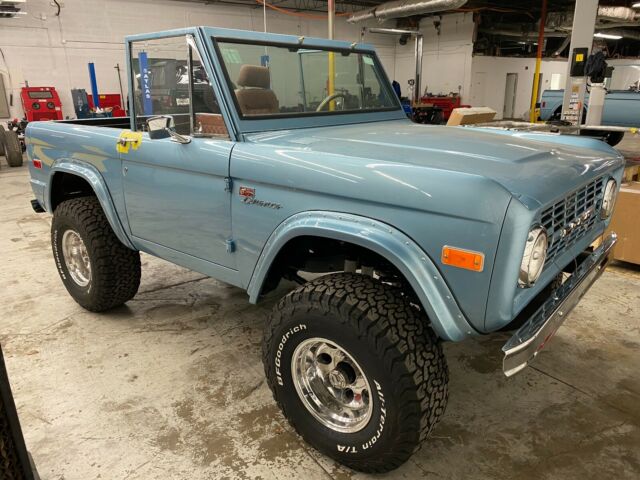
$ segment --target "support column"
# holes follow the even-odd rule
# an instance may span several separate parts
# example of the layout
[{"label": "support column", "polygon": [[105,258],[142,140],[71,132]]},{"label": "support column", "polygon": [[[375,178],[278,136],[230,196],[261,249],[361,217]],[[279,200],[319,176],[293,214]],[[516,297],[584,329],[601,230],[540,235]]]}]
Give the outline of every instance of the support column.
[{"label": "support column", "polygon": [[[327,89],[329,97],[335,93],[335,56],[334,52],[328,52],[328,87]],[[330,40],[334,39],[334,29],[335,7],[335,0],[328,0],[328,37]],[[335,110],[336,103],[332,99],[329,103],[329,110],[331,111]]]},{"label": "support column", "polygon": [[413,93],[413,105],[416,106],[420,103],[420,99],[422,95],[421,88],[421,84],[423,53],[423,35],[419,33],[415,35],[415,81]]},{"label": "support column", "polygon": [[539,28],[538,43],[537,47],[536,64],[534,76],[534,80],[532,90],[532,94],[530,110],[530,122],[534,124],[537,120],[536,109],[536,105],[538,101],[538,93],[540,82],[540,78],[541,62],[544,51],[544,45],[545,41],[544,37],[547,11],[547,0],[542,0],[541,13]]},{"label": "support column", "polygon": [[328,0],[328,35],[328,39],[334,39],[334,29],[335,7],[335,0]]},{"label": "support column", "polygon": [[568,68],[562,107],[562,119],[574,122],[577,120],[577,124],[582,124],[582,112],[584,103],[586,88],[586,77],[582,76],[578,77],[571,77],[571,69],[573,53],[575,48],[584,48],[588,49],[587,54],[583,60],[586,65],[586,58],[590,54],[593,42],[593,38],[598,8],[599,0],[576,0],[571,37]]}]

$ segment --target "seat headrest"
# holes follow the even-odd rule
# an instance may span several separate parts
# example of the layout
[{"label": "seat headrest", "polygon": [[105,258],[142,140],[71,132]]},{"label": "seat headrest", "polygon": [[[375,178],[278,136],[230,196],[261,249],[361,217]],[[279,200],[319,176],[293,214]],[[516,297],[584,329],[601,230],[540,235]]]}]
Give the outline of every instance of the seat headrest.
[{"label": "seat headrest", "polygon": [[240,69],[237,81],[238,86],[243,87],[248,87],[268,89],[270,88],[270,75],[268,67],[244,64]]}]

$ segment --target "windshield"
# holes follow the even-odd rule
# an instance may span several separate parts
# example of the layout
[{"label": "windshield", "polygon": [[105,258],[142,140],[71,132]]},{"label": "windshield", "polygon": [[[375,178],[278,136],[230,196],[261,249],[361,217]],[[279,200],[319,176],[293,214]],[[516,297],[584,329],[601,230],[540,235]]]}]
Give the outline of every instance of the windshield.
[{"label": "windshield", "polygon": [[381,72],[381,67],[373,53],[350,52],[284,47],[278,46],[217,41],[229,86],[234,95],[237,108],[243,118],[267,118],[277,116],[322,115],[399,109],[398,101]]}]

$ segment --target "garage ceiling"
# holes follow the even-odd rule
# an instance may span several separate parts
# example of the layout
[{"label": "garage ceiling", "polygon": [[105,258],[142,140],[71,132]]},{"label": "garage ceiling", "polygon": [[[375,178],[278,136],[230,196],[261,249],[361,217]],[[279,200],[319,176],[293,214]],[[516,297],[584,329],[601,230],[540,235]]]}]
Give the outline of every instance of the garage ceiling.
[{"label": "garage ceiling", "polygon": [[[474,47],[475,53],[500,56],[534,56],[537,48],[537,36],[542,0],[469,0],[463,7],[457,9],[430,15],[440,15],[456,12],[470,12],[474,14],[478,32]],[[571,19],[576,0],[548,0],[548,20],[544,48],[546,56],[568,55],[565,40],[570,33]],[[640,20],[613,25],[609,22],[601,28],[615,26],[619,31],[606,30],[611,33],[622,33],[622,38],[618,40],[606,39],[597,39],[597,44],[609,53],[610,57],[640,57]],[[266,0],[270,8],[285,9],[284,13],[295,13],[312,15],[322,19],[327,10],[327,0]],[[352,13],[370,9],[387,2],[381,0],[336,0],[336,11],[343,13]],[[195,2],[209,4],[253,5],[257,8],[262,8],[261,0],[178,0],[184,2]],[[387,21],[385,25],[406,28],[415,27],[419,19],[429,15],[420,15]],[[600,0],[600,6],[630,7],[639,0]]]}]

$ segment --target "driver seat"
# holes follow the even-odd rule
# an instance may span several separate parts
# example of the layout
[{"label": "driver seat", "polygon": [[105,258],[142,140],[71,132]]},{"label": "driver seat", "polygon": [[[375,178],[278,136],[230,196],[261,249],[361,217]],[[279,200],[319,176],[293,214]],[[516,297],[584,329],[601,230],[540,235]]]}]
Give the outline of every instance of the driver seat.
[{"label": "driver seat", "polygon": [[270,88],[270,73],[268,67],[244,64],[240,69],[237,81],[238,88],[234,91],[242,114],[245,115],[259,115],[279,113],[279,102],[276,95]]}]

